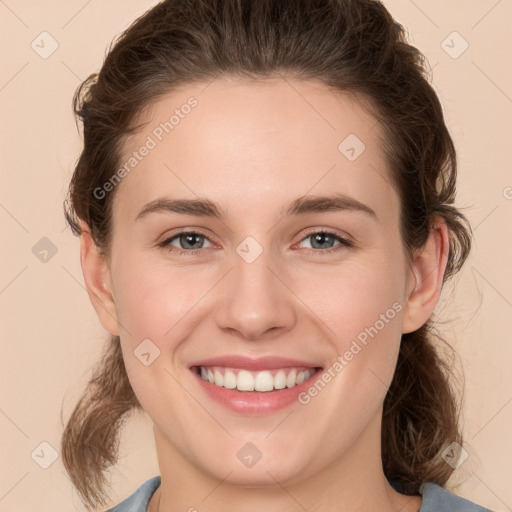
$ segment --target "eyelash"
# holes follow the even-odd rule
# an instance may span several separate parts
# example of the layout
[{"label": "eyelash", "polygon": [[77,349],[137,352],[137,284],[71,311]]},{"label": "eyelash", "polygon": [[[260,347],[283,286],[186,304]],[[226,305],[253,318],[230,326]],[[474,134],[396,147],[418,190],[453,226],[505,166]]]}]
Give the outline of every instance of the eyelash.
[{"label": "eyelash", "polygon": [[[336,253],[345,248],[353,247],[353,243],[349,240],[335,233],[325,230],[312,231],[306,234],[298,243],[300,243],[312,236],[319,234],[326,235],[335,239],[340,244],[333,248],[323,249],[306,248],[307,250],[315,253],[316,254],[329,254]],[[159,243],[158,246],[162,248],[167,248],[171,252],[177,252],[179,256],[193,256],[198,254],[204,249],[190,250],[185,250],[176,248],[169,244],[182,235],[196,235],[204,237],[210,241],[207,235],[199,230],[188,230],[184,229],[174,234],[170,237]]]}]

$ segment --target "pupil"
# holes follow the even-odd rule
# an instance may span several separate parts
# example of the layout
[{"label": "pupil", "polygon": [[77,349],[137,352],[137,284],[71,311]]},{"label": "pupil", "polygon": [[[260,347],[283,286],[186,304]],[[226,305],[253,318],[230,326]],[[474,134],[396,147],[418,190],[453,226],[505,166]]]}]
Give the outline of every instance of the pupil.
[{"label": "pupil", "polygon": [[[182,235],[181,239],[182,243],[182,246],[186,248],[201,248],[203,243],[199,243],[198,240],[199,239],[201,235],[193,234],[189,234],[185,235]],[[199,244],[199,247],[194,247],[195,244]]]},{"label": "pupil", "polygon": [[319,233],[314,236],[314,242],[313,246],[315,246],[315,244],[323,245],[325,247],[326,242],[330,242],[332,243],[328,243],[327,247],[332,247],[332,245],[333,239],[328,235],[323,233]]}]

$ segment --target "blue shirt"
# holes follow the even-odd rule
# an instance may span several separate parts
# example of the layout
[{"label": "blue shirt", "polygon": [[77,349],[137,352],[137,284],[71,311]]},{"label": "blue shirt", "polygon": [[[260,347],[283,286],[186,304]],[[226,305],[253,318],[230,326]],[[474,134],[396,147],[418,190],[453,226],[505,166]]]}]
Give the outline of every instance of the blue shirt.
[{"label": "blue shirt", "polygon": [[[420,493],[423,497],[423,501],[419,512],[493,512],[488,509],[475,504],[467,500],[453,494],[437,484],[429,482],[421,485],[420,489]],[[129,497],[116,506],[106,512],[146,512],[149,501],[161,482],[160,476],[155,476],[144,483]]]}]

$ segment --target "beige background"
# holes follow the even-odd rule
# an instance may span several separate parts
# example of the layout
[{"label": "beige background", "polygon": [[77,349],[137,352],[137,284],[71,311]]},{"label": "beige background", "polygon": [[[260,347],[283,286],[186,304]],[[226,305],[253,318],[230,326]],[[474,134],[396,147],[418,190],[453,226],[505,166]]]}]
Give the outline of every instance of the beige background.
[{"label": "beige background", "polygon": [[[151,0],[71,1],[1,0],[3,63],[0,79],[0,103],[2,120],[0,218],[2,229],[0,288],[2,339],[0,413],[1,450],[0,511],[27,511],[52,512],[83,510],[63,470],[60,456],[45,470],[39,465],[50,462],[51,448],[40,443],[45,442],[58,451],[62,426],[61,413],[66,420],[82,389],[106,335],[99,324],[84,288],[79,261],[79,243],[65,226],[61,205],[80,144],[71,111],[71,98],[80,81],[99,68],[110,39],[156,2]],[[512,176],[510,164],[510,124],[512,104],[511,42],[512,0],[384,0],[391,13],[409,30],[411,41],[425,53],[433,69],[434,84],[444,106],[448,124],[458,149],[460,170],[458,204],[464,206],[476,232],[474,250],[453,294],[444,293],[439,310],[447,337],[459,350],[466,375],[464,425],[468,459],[456,470],[452,482],[456,492],[497,511],[512,510],[512,442],[512,388],[510,320],[512,316],[512,249],[510,225],[512,210]],[[120,462],[113,475],[113,501],[124,498],[146,479],[158,473],[150,423],[143,415],[128,423],[123,436]],[[58,42],[58,49],[45,60],[30,47],[33,40],[39,52],[51,47],[49,36],[38,36],[45,30]],[[46,236],[58,251],[43,262],[39,240]],[[463,41],[451,35],[456,30],[470,46],[456,59],[452,53],[462,48]]]}]

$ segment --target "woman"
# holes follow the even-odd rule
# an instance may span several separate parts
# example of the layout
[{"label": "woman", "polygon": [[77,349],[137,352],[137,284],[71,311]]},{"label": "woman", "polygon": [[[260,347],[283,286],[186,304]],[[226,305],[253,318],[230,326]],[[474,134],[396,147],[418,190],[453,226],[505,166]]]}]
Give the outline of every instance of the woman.
[{"label": "woman", "polygon": [[227,510],[476,511],[486,510],[443,489],[462,452],[457,403],[443,363],[436,351],[432,317],[443,283],[460,269],[470,251],[470,226],[455,206],[456,155],[437,96],[426,79],[424,56],[405,41],[404,31],[380,3],[372,0],[251,1],[235,0],[171,0],[160,3],[135,22],[112,47],[99,74],[88,78],[75,95],[75,112],[84,123],[84,146],[71,182],[65,217],[81,240],[81,262],[87,289],[102,324],[111,335],[102,360],[68,423],[62,441],[63,461],[85,504],[90,508],[108,503],[105,471],[116,462],[119,429],[131,410],[143,409],[153,421],[160,473],[111,511]]}]

